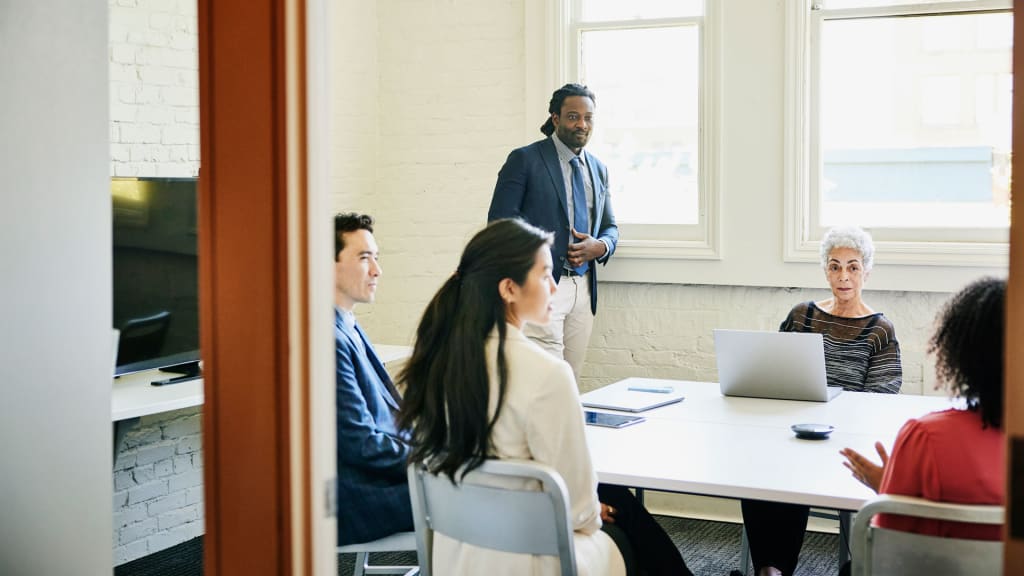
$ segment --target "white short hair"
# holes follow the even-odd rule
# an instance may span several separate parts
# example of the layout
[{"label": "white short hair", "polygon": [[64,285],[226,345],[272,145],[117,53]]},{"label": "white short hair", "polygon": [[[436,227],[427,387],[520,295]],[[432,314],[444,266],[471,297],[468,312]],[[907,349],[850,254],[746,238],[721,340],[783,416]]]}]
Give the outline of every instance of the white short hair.
[{"label": "white short hair", "polygon": [[870,271],[873,265],[874,247],[871,235],[861,228],[854,226],[842,226],[829,229],[821,240],[820,255],[822,268],[826,270],[831,252],[837,248],[849,248],[857,250],[860,254],[865,271]]}]

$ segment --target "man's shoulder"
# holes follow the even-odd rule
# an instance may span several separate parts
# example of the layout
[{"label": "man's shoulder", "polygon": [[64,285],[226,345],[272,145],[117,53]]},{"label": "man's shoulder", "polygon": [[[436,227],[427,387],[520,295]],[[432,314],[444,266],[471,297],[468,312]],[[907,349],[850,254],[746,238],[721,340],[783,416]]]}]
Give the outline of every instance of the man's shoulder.
[{"label": "man's shoulder", "polygon": [[510,152],[505,163],[505,169],[513,168],[519,170],[535,170],[545,163],[546,157],[558,155],[550,139],[543,139],[515,149]]}]

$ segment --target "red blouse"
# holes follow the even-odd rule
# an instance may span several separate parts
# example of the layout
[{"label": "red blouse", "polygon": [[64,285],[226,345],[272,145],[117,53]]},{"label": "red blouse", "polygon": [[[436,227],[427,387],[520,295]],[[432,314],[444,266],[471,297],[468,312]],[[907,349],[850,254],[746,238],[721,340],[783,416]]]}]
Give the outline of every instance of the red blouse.
[{"label": "red blouse", "polygon": [[[879,493],[910,496],[951,503],[1003,505],[1005,484],[1004,434],[1002,430],[982,427],[980,413],[957,409],[949,409],[928,414],[919,419],[911,419],[902,428],[898,435],[882,479]],[[915,518],[896,515],[878,515],[877,524],[883,527],[937,536],[985,540],[1000,540],[1003,527]]]}]

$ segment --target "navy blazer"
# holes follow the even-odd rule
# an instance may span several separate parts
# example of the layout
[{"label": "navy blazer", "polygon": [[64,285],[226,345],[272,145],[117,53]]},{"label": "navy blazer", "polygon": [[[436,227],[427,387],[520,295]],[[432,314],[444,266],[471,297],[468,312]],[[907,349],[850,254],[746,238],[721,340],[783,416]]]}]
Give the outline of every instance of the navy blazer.
[{"label": "navy blazer", "polygon": [[[336,387],[337,436],[338,528],[338,545],[370,541],[398,532],[413,530],[413,523],[406,472],[409,447],[396,427],[394,412],[398,410],[398,401],[387,388],[391,380],[365,334],[358,325],[349,330],[337,310],[335,327],[337,371]],[[362,339],[367,356],[360,353],[356,338]]]},{"label": "navy blazer", "polygon": [[[556,233],[552,249],[553,274],[557,282],[563,272],[571,236],[565,186],[557,150],[551,138],[547,138],[512,151],[499,172],[488,215],[488,221],[504,218],[518,217],[537,227]],[[589,170],[594,193],[594,212],[591,216],[591,230],[587,232],[596,239],[608,240],[609,250],[605,256],[591,263],[589,276],[592,312],[596,314],[597,294],[597,277],[596,262],[606,263],[617,246],[618,232],[607,186],[607,167],[594,156],[584,149],[585,162]]]}]

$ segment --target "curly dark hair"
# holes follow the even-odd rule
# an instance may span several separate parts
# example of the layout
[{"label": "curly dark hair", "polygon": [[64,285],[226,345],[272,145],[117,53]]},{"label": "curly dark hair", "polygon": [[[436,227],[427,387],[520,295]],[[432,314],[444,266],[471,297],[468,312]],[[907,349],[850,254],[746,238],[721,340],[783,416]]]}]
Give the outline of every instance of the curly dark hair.
[{"label": "curly dark hair", "polygon": [[983,278],[972,283],[953,296],[939,313],[937,327],[929,343],[928,352],[935,354],[937,378],[941,381],[947,383],[955,394],[965,399],[969,410],[980,412],[984,427],[1001,428],[1003,408],[1004,340],[1004,319],[1006,280],[992,278]]}]

